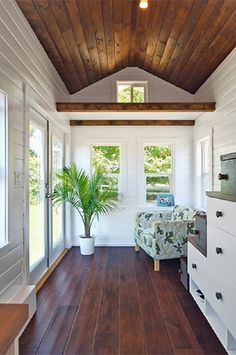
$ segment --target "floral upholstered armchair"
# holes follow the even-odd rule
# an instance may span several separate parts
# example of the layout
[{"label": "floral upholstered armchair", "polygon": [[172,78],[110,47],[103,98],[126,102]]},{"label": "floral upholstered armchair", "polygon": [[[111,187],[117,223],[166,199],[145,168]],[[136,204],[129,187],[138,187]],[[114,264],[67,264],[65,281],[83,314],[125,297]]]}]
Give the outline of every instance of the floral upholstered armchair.
[{"label": "floral upholstered armchair", "polygon": [[160,260],[165,259],[177,258],[187,255],[187,237],[192,234],[195,234],[195,217],[197,214],[201,215],[205,212],[177,205],[176,205],[172,211],[156,212],[141,212],[137,213],[135,221],[135,239],[136,245],[134,250],[139,251],[139,246],[150,256],[154,259],[154,271],[160,271]]}]

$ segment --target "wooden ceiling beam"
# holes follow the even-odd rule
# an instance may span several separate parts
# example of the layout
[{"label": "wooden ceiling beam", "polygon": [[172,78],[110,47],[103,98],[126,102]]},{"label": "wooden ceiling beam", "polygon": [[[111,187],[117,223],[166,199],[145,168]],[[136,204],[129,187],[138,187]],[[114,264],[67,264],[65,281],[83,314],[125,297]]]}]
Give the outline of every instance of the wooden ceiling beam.
[{"label": "wooden ceiling beam", "polygon": [[70,120],[70,126],[194,126],[196,121],[192,120]]},{"label": "wooden ceiling beam", "polygon": [[149,103],[92,103],[70,102],[60,102],[56,103],[57,112],[141,112],[139,111],[148,112],[213,112],[215,109],[215,102],[180,102]]}]

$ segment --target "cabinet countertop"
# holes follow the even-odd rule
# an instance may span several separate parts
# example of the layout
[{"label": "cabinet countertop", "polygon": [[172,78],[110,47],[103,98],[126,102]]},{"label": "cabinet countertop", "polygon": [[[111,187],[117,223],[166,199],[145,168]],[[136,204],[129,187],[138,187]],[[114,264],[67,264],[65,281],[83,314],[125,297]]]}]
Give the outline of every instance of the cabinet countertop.
[{"label": "cabinet countertop", "polygon": [[236,195],[232,195],[226,194],[220,192],[212,191],[207,191],[206,193],[208,197],[220,199],[229,201],[234,202],[236,202]]}]

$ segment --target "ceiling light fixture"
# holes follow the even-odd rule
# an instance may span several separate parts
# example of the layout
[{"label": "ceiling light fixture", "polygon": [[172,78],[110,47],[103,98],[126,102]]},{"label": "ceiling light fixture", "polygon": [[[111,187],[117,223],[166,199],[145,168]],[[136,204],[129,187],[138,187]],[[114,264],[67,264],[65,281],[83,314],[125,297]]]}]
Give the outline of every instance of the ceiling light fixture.
[{"label": "ceiling light fixture", "polygon": [[146,9],[148,6],[148,0],[140,0],[139,7],[142,9]]}]

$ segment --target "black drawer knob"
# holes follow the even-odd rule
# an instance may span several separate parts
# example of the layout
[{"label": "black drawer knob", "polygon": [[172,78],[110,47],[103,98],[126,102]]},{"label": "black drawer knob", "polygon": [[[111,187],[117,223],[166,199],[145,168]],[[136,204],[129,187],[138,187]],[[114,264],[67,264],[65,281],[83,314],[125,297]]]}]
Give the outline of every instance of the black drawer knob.
[{"label": "black drawer knob", "polygon": [[216,251],[217,254],[222,254],[222,248],[220,247],[216,247],[215,251]]},{"label": "black drawer knob", "polygon": [[223,298],[221,293],[220,292],[216,292],[215,295],[218,301],[219,300]]},{"label": "black drawer knob", "polygon": [[223,216],[223,212],[221,211],[216,211],[216,217],[218,218]]},{"label": "black drawer knob", "polygon": [[229,177],[228,174],[224,174],[220,173],[218,175],[218,179],[221,180],[228,180]]},{"label": "black drawer knob", "polygon": [[194,263],[192,263],[192,267],[193,269],[197,269],[197,265]]}]

